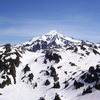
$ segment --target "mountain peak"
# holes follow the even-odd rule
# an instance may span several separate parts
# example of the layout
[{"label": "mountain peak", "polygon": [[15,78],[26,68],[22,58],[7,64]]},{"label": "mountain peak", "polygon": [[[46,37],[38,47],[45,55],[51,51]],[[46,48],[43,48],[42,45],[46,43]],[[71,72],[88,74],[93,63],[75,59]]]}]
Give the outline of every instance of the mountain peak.
[{"label": "mountain peak", "polygon": [[48,35],[54,35],[61,34],[56,30],[52,30],[48,33],[46,34]]},{"label": "mountain peak", "polygon": [[77,44],[81,42],[81,41],[73,39],[74,38],[67,37],[60,33],[56,30],[51,30],[51,31],[44,35],[40,37],[34,39],[34,38],[30,41],[27,42],[23,44],[25,48],[26,48],[31,51],[35,51],[34,52],[38,50],[45,50],[49,48],[62,48],[72,44]]},{"label": "mountain peak", "polygon": [[55,36],[59,37],[63,37],[63,34],[60,33],[56,30],[52,30],[50,31],[46,34],[44,35],[48,36],[53,37]]}]

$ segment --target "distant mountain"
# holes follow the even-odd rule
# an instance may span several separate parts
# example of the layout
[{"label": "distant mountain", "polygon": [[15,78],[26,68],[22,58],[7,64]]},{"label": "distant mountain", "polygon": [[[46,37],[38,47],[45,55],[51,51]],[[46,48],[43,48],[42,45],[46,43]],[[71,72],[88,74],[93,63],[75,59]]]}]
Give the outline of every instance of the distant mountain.
[{"label": "distant mountain", "polygon": [[48,33],[40,37],[34,38],[32,40],[22,44],[22,46],[26,48],[31,51],[35,51],[34,52],[38,50],[42,50],[41,49],[43,50],[45,49],[56,48],[64,48],[62,47],[67,46],[74,43],[77,44],[81,42],[81,41],[70,38],[65,36],[61,34],[55,30],[53,30]]},{"label": "distant mountain", "polygon": [[24,43],[20,45],[17,45],[17,46],[26,48],[27,50],[35,52],[41,50],[53,49],[56,48],[56,49],[67,48],[65,47],[76,45],[74,46],[79,45],[84,45],[92,47],[100,47],[99,43],[98,45],[91,42],[79,40],[75,40],[75,39],[67,37],[61,34],[55,30],[53,30],[48,33],[40,37],[33,38],[33,39]]},{"label": "distant mountain", "polygon": [[37,38],[33,38],[32,40],[25,43],[14,46],[7,44],[0,47],[0,100],[99,100],[100,96],[99,97],[100,91],[100,44],[90,43],[92,42],[86,41],[76,40],[72,38],[67,37],[54,30],[47,33],[47,34]]}]

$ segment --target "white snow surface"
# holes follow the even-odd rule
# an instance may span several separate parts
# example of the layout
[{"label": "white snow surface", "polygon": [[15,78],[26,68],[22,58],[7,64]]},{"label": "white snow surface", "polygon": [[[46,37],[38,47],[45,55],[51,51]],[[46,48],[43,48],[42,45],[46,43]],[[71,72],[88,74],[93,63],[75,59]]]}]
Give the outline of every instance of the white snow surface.
[{"label": "white snow surface", "polygon": [[[43,63],[44,55],[44,53],[37,53],[26,51],[25,54],[22,55],[21,62],[22,62],[18,68],[16,69],[17,73],[17,78],[16,76],[17,82],[17,84],[13,84],[5,87],[4,89],[0,89],[0,93],[3,94],[0,96],[0,100],[37,100],[41,97],[45,97],[46,100],[53,100],[56,92],[57,93],[58,93],[61,98],[61,100],[96,100],[94,99],[99,100],[100,94],[99,96],[99,91],[96,91],[88,95],[88,94],[84,96],[77,96],[80,95],[82,93],[82,89],[76,90],[72,87],[71,87],[64,89],[64,85],[62,83],[67,79],[71,77],[69,76],[72,76],[71,70],[73,72],[77,72],[76,76],[73,77],[76,77],[82,72],[77,70],[87,70],[89,67],[94,65],[95,66],[98,62],[100,58],[100,56],[97,56],[92,53],[91,55],[86,57],[81,60],[79,59],[80,57],[80,55],[75,54],[77,53],[73,53],[70,51],[62,51],[58,54],[62,56],[62,61],[61,59],[59,63],[49,62],[49,60],[47,64],[45,64]],[[48,77],[43,74],[38,74],[42,71],[40,70],[46,70],[49,65],[53,65],[55,68],[59,77],[59,81],[61,85],[62,84],[60,89],[51,89],[51,88],[53,85],[53,81],[52,77]],[[29,72],[34,74],[34,78],[33,83],[36,82],[38,83],[38,85],[34,90],[32,87],[30,84],[31,83],[27,83],[27,78],[25,81],[26,81],[26,83],[25,83],[21,81],[21,77],[23,76],[23,72],[22,71],[24,67],[27,64],[29,64],[31,71]],[[46,79],[49,79],[51,83],[49,86],[45,86],[43,85]],[[72,62],[76,64],[78,66],[70,66],[69,62]],[[66,76],[64,73],[64,71],[67,71],[68,75]],[[62,66],[62,68],[61,69],[57,69],[58,66]],[[37,59],[37,62],[34,62],[35,59]],[[94,96],[93,97],[93,98],[90,97]],[[93,59],[94,58],[96,59]]]},{"label": "white snow surface", "polygon": [[[88,84],[85,84],[85,86],[78,89],[75,89],[74,85],[73,87],[73,80],[70,80],[70,78],[78,80],[83,71],[87,71],[91,65],[95,67],[98,64],[100,64],[100,54],[95,54],[94,55],[93,50],[92,46],[91,48],[85,45],[86,50],[82,50],[78,45],[81,41],[66,37],[61,34],[55,30],[51,31],[42,37],[35,38],[28,42],[22,44],[31,44],[38,39],[47,41],[48,38],[50,43],[51,42],[53,38],[53,37],[57,35],[56,43],[61,45],[63,46],[62,38],[63,38],[72,42],[75,44],[74,47],[76,46],[78,50],[79,51],[74,52],[72,48],[72,50],[68,50],[67,51],[68,47],[65,48],[55,49],[59,52],[53,52],[60,55],[62,59],[57,63],[56,64],[54,60],[50,62],[47,58],[47,64],[44,63],[45,55],[45,53],[41,50],[37,52],[33,52],[25,50],[25,53],[21,54],[22,57],[20,58],[21,60],[19,67],[16,67],[16,84],[12,84],[2,89],[1,87],[0,92],[0,100],[40,100],[40,97],[44,97],[45,99],[46,100],[54,100],[56,92],[58,94],[59,94],[60,99],[63,100],[100,100],[100,91],[96,90],[95,90],[91,93],[84,95],[82,95],[83,89],[88,87]],[[45,71],[51,72],[50,71],[50,67],[52,66],[54,67],[59,78],[60,88],[57,89],[53,88],[55,82],[54,81],[53,77],[49,76],[51,75],[46,75]],[[32,73],[34,75],[33,80],[30,82],[28,79],[28,75]],[[24,72],[23,70],[28,63],[28,65],[30,69],[31,70],[25,73]],[[67,80],[69,80],[69,86],[65,88],[64,89],[65,85],[64,82]],[[16,59],[16,55],[12,55],[5,58],[7,59],[11,57],[12,59]],[[50,81],[50,85],[46,86],[44,84],[46,80],[48,80]],[[0,51],[1,51],[5,52],[4,51],[3,47],[0,47]],[[86,54],[86,51],[90,52],[89,53],[89,55]],[[34,87],[35,83],[37,83],[37,87]],[[73,66],[71,66],[71,63],[76,64]],[[97,51],[100,52],[100,48],[97,49]],[[4,80],[0,80],[0,83],[4,82],[2,81]],[[11,52],[12,52],[15,50],[13,49]],[[1,74],[0,72],[0,78],[1,76],[2,72]],[[1,55],[2,52],[0,52]],[[66,71],[67,73],[67,74],[65,73]],[[76,45],[77,43],[77,47]]]}]

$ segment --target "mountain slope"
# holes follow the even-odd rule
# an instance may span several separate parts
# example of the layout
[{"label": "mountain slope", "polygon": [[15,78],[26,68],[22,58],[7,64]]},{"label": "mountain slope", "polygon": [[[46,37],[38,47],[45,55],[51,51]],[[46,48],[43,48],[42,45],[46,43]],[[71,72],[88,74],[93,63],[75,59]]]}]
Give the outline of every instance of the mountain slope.
[{"label": "mountain slope", "polygon": [[[2,79],[5,74],[6,78],[8,76],[11,80],[11,84],[9,84],[9,86],[5,85],[4,87],[0,89],[0,100],[85,100],[93,100],[95,99],[99,100],[100,80],[100,49],[98,45],[90,42],[75,40],[71,38],[66,37],[56,31],[51,31],[51,32],[41,37],[31,41],[22,44],[22,45],[14,47],[10,45],[10,49],[5,48],[5,46],[0,47],[0,55],[2,55],[1,59],[2,63],[6,65],[6,60],[5,58],[9,59],[13,59],[19,58],[18,62],[20,62],[16,65],[13,61],[8,61],[11,63],[10,64],[7,68],[11,70],[13,68],[11,67],[10,66],[12,62],[13,62],[15,71],[15,76],[13,81],[12,75],[13,74],[9,75],[8,70],[2,69],[0,73],[0,80]],[[45,48],[43,48],[44,44],[43,45],[44,41],[47,44]],[[41,48],[37,48],[37,46],[35,47],[38,43]],[[13,55],[17,56],[15,58],[11,55]],[[94,97],[93,99],[90,97]],[[9,56],[6,55],[9,54]],[[5,79],[2,80],[5,81]],[[15,79],[16,82],[14,82]],[[25,47],[26,49],[23,48]],[[33,52],[30,51],[35,51]]]}]

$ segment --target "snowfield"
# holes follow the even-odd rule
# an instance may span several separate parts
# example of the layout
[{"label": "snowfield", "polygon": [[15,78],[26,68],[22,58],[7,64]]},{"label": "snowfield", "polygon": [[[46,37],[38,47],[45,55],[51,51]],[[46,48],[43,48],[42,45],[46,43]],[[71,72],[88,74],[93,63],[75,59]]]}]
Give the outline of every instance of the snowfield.
[{"label": "snowfield", "polygon": [[94,43],[77,40],[67,37],[64,36],[56,31],[51,31],[51,32],[39,38],[32,39],[32,41],[27,42],[20,45],[16,45],[15,47],[8,44],[0,47],[0,100],[99,100],[100,96],[100,51],[99,44],[94,44]]}]

